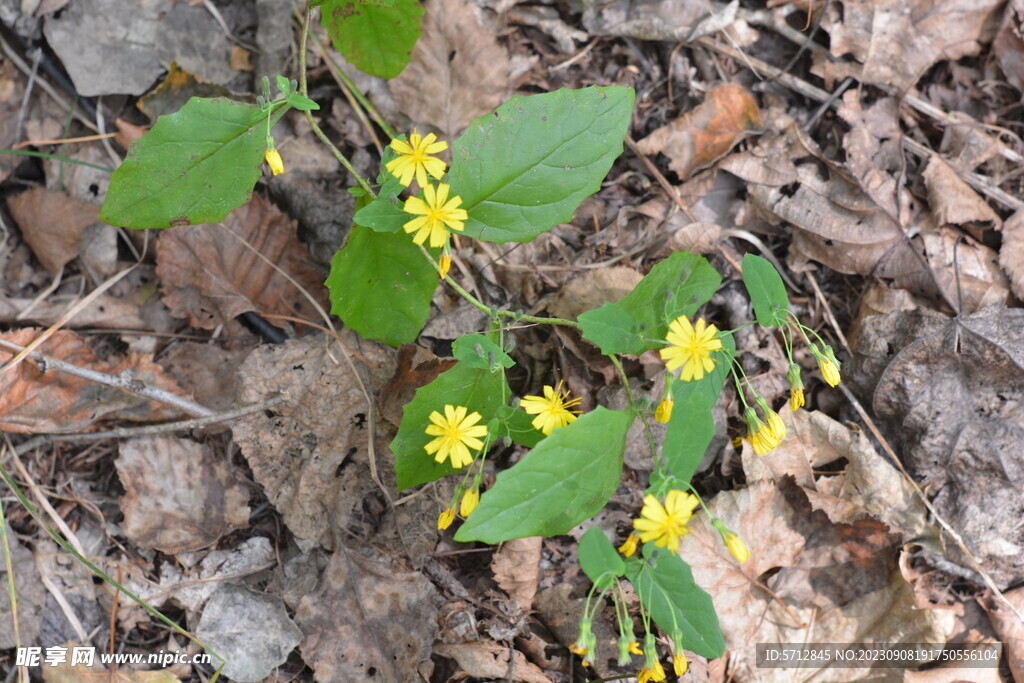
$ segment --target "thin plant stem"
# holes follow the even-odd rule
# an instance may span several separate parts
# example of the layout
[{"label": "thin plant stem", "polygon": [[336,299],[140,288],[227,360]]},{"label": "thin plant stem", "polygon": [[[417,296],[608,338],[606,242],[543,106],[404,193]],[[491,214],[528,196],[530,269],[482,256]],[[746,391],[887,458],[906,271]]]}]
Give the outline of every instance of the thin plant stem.
[{"label": "thin plant stem", "polygon": [[20,155],[41,158],[53,159],[69,163],[77,164],[105,172],[112,173],[115,169],[71,158],[64,156],[22,149],[6,149],[0,149],[0,154]]},{"label": "thin plant stem", "polygon": [[[11,617],[16,650],[21,648],[20,631],[18,619],[17,598],[14,575],[10,539],[8,533],[2,498],[0,498],[0,540],[4,556],[11,610]],[[24,668],[19,666],[19,681],[24,680]]]}]

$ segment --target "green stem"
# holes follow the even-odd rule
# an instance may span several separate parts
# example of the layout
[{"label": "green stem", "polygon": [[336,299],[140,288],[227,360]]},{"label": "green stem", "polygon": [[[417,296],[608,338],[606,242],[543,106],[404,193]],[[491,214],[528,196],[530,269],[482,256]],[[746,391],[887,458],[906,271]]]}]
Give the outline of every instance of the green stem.
[{"label": "green stem", "polygon": [[[375,198],[376,194],[368,182],[359,174],[351,163],[344,155],[330,140],[313,118],[311,111],[304,111],[305,117],[315,135],[327,146],[338,161],[356,180],[359,185],[368,196]],[[307,5],[302,24],[302,33],[299,52],[299,74],[300,92],[304,97],[308,97],[308,90],[306,68],[307,40],[309,32],[310,9]]]},{"label": "green stem", "polygon": [[72,163],[111,173],[115,170],[111,168],[82,161],[64,156],[28,150],[6,149],[0,149],[0,154],[21,155],[42,158],[55,159],[64,162]]}]

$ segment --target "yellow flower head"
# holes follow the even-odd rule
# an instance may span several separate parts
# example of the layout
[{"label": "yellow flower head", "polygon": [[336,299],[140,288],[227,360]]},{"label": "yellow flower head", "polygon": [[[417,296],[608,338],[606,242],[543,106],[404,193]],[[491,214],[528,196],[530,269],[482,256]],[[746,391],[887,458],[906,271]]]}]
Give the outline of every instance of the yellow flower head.
[{"label": "yellow flower head", "polygon": [[481,416],[477,411],[467,415],[468,409],[462,406],[445,405],[443,417],[438,411],[433,411],[429,417],[432,424],[428,425],[425,430],[428,435],[437,437],[424,447],[428,454],[435,455],[435,461],[441,462],[450,457],[452,467],[458,469],[471,463],[473,459],[470,453],[471,448],[475,450],[483,448],[484,444],[479,438],[488,435],[486,426],[476,424],[481,420]]},{"label": "yellow flower head", "polygon": [[453,523],[455,515],[455,510],[451,507],[447,507],[439,516],[437,522],[437,527],[440,531],[446,529]]},{"label": "yellow flower head", "polygon": [[439,270],[440,278],[442,279],[446,276],[450,269],[452,261],[451,255],[446,252],[440,255],[439,260]]},{"label": "yellow flower head", "polygon": [[413,238],[414,243],[423,244],[429,236],[431,248],[441,248],[446,244],[449,234],[448,229],[459,231],[464,230],[464,221],[468,220],[468,213],[463,209],[458,208],[462,202],[461,196],[448,197],[451,186],[442,183],[437,185],[436,190],[433,185],[427,184],[423,190],[426,201],[417,197],[411,197],[404,203],[404,211],[417,216],[403,225],[406,233],[416,233]]},{"label": "yellow flower head", "polygon": [[781,418],[775,411],[771,409],[763,398],[759,396],[755,400],[765,415],[765,420],[772,437],[780,443],[785,438],[786,432],[786,428],[785,424]]},{"label": "yellow flower head", "polygon": [[645,666],[638,672],[638,683],[660,682],[666,680],[666,674],[659,660],[655,659],[652,667]]},{"label": "yellow flower head", "polygon": [[673,662],[674,672],[677,677],[685,674],[688,668],[688,663],[684,654],[680,652],[673,655]]},{"label": "yellow flower head", "polygon": [[670,372],[682,366],[681,379],[686,381],[703,379],[705,373],[713,370],[715,365],[711,355],[715,351],[722,349],[722,341],[717,337],[718,329],[713,325],[707,325],[702,317],[694,327],[686,316],[681,316],[670,324],[666,340],[670,345],[659,352]]},{"label": "yellow flower head", "polygon": [[635,640],[630,640],[628,647],[628,652],[634,655],[643,655],[644,653],[640,646],[639,642]]},{"label": "yellow flower head", "polygon": [[840,369],[841,365],[835,356],[831,346],[825,345],[823,350],[819,350],[816,345],[810,344],[810,351],[817,361],[823,378],[831,387],[837,386],[841,381]]},{"label": "yellow flower head", "polygon": [[618,549],[619,553],[626,557],[631,557],[636,553],[639,538],[636,533],[631,532],[623,543]]},{"label": "yellow flower head", "polygon": [[520,405],[527,414],[536,415],[531,424],[548,436],[556,428],[563,427],[575,421],[580,411],[572,409],[581,402],[581,398],[569,399],[571,392],[564,387],[561,380],[555,388],[548,385],[543,387],[544,396],[528,395],[522,398]]},{"label": "yellow flower head", "polygon": [[480,498],[479,490],[475,489],[470,489],[466,491],[461,500],[459,514],[464,518],[468,517],[476,507],[478,505]]},{"label": "yellow flower head", "polygon": [[791,395],[790,406],[793,412],[805,405],[804,392],[804,385],[802,381],[800,366],[792,362],[787,373],[787,379],[789,383]]},{"label": "yellow flower head", "polygon": [[758,417],[755,410],[749,406],[744,413],[744,420],[747,422],[748,430],[746,437],[757,455],[765,455],[774,450],[779,444],[779,440],[775,438],[774,432],[763,422]]},{"label": "yellow flower head", "polygon": [[750,556],[749,550],[745,544],[736,533],[726,530],[722,535],[726,547],[736,560],[741,563],[746,562]]},{"label": "yellow flower head", "polygon": [[634,520],[633,524],[639,535],[642,542],[654,541],[656,545],[673,551],[677,551],[680,537],[688,533],[686,526],[700,501],[692,494],[673,489],[666,496],[664,505],[651,494],[645,496],[640,518]]},{"label": "yellow flower head", "polygon": [[285,171],[282,159],[276,148],[268,148],[265,152],[265,160],[274,176],[279,175]]},{"label": "yellow flower head", "polygon": [[659,423],[667,424],[671,418],[674,402],[671,396],[665,396],[658,405],[655,411],[655,418]]},{"label": "yellow flower head", "polygon": [[805,398],[803,389],[791,389],[790,403],[791,411],[796,411],[805,405]]},{"label": "yellow flower head", "polygon": [[445,163],[439,159],[429,155],[448,149],[447,142],[435,142],[436,136],[432,133],[424,137],[414,132],[409,137],[408,143],[398,139],[391,140],[390,147],[400,155],[386,164],[386,168],[403,186],[408,187],[414,175],[420,187],[427,187],[427,173],[439,180],[443,177],[445,170]]}]

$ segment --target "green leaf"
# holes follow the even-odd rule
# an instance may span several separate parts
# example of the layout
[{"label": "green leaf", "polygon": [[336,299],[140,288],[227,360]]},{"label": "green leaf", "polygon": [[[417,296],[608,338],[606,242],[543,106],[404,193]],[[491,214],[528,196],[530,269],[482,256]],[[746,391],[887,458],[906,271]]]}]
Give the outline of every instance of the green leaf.
[{"label": "green leaf", "polygon": [[499,423],[497,436],[507,436],[514,442],[528,448],[533,448],[545,438],[544,434],[532,425],[533,417],[518,408],[510,406],[502,406],[498,412]]},{"label": "green leaf", "polygon": [[483,495],[477,508],[455,535],[455,539],[463,542],[476,540],[494,544],[510,539],[534,536],[552,536],[565,533],[601,509],[614,492],[620,482],[626,434],[635,417],[631,412],[609,410],[599,406],[567,426],[556,429],[520,461],[497,475],[495,485]]},{"label": "green leaf", "polygon": [[784,325],[789,307],[788,295],[783,280],[772,264],[764,258],[751,254],[746,254],[742,261],[743,280],[753,305],[758,324],[769,327],[778,327]]},{"label": "green leaf", "polygon": [[[393,194],[389,196],[382,189],[377,198],[355,213],[354,221],[359,224],[370,228],[377,232],[390,233],[401,233],[403,225],[413,218],[403,210],[404,204]],[[411,243],[411,236],[405,239]]]},{"label": "green leaf", "polygon": [[584,198],[598,191],[614,160],[621,154],[623,141],[631,116],[635,95],[631,88],[620,86],[597,87],[576,90],[562,89],[552,93],[513,97],[491,114],[475,119],[464,134],[454,143],[449,179],[453,194],[461,196],[469,217],[463,234],[490,242],[525,242],[559,224],[568,221]]},{"label": "green leaf", "polygon": [[303,111],[320,110],[319,104],[313,100],[298,93],[289,93],[286,97],[287,103],[292,107],[298,110]]},{"label": "green leaf", "polygon": [[610,586],[615,577],[619,577],[625,575],[625,565],[622,558],[610,542],[604,532],[599,527],[591,527],[582,537],[578,546],[578,554],[581,567],[586,574],[597,587],[601,589]]},{"label": "green leaf", "polygon": [[430,424],[429,416],[432,411],[443,412],[444,405],[465,406],[471,412],[479,412],[482,418],[479,424],[487,424],[496,417],[503,403],[502,396],[507,396],[509,390],[500,373],[494,373],[478,368],[470,367],[460,362],[436,378],[429,384],[417,390],[414,399],[405,405],[399,430],[390,447],[395,456],[397,487],[400,491],[423,483],[434,481],[455,471],[448,458],[442,463],[438,463],[424,449],[427,443],[435,438],[425,433],[426,426]]},{"label": "green leaf", "polygon": [[715,369],[697,381],[685,381],[677,380],[672,384],[673,410],[667,429],[662,451],[672,475],[685,482],[689,482],[699,465],[715,433],[715,427],[712,411],[728,375],[736,345],[731,335],[723,335],[723,350],[712,353]]},{"label": "green leaf", "polygon": [[581,314],[578,319],[584,338],[598,346],[604,354],[619,353],[640,354],[647,350],[665,346],[657,341],[665,338],[669,323],[680,316],[692,316],[717,290],[721,282],[721,276],[704,257],[686,252],[675,252],[655,266],[629,294],[617,303],[606,303],[601,308]]},{"label": "green leaf", "polygon": [[[266,115],[259,107],[222,98],[207,99],[193,97],[175,114],[160,116],[152,129],[131,145],[124,161],[114,173],[100,215],[101,220],[113,226],[144,229],[219,222],[228,216],[232,210],[248,202],[255,184],[261,175],[261,166],[266,148]],[[271,125],[288,109],[280,105],[271,116]]]},{"label": "green leaf", "polygon": [[335,48],[350,62],[365,73],[387,79],[397,77],[409,62],[412,50],[421,33],[420,21],[425,9],[415,0],[322,0],[315,3],[321,6],[321,23],[327,31]]},{"label": "green leaf", "polygon": [[457,360],[470,366],[490,370],[500,366],[506,369],[513,367],[515,363],[510,356],[493,341],[482,334],[467,334],[456,339],[452,346],[452,354]]},{"label": "green leaf", "polygon": [[709,659],[720,657],[724,653],[725,643],[711,597],[694,582],[690,568],[677,554],[663,550],[656,550],[653,542],[644,546],[644,556],[649,559],[656,556],[652,565],[628,565],[627,572],[637,594],[657,625],[667,634],[671,634],[676,627],[681,631],[684,648]]},{"label": "green leaf", "polygon": [[332,304],[332,312],[340,317],[345,323],[365,337],[376,339],[393,346],[414,341],[429,317],[431,298],[438,284],[436,273],[407,235],[381,233],[354,223],[345,245],[332,259],[330,274],[326,281]]}]

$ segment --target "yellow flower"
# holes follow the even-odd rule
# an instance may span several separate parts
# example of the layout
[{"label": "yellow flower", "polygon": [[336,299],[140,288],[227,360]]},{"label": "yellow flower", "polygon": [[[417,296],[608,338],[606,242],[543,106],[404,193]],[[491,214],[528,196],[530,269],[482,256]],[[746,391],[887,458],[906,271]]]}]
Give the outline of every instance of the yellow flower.
[{"label": "yellow flower", "polygon": [[480,495],[479,490],[474,489],[468,489],[462,497],[459,514],[464,518],[469,516],[479,503]]},{"label": "yellow flower", "polygon": [[631,557],[636,553],[639,538],[636,533],[631,532],[622,545],[618,548],[618,552],[626,557]]},{"label": "yellow flower", "polygon": [[775,438],[774,432],[763,422],[758,417],[755,410],[749,406],[744,413],[744,418],[748,426],[748,432],[746,437],[757,455],[765,455],[775,449],[779,444],[779,440]]},{"label": "yellow flower", "polygon": [[638,674],[638,683],[660,682],[666,680],[666,674],[659,660],[655,660],[652,668],[643,667]]},{"label": "yellow flower", "polygon": [[718,331],[714,325],[707,326],[703,318],[699,319],[694,327],[686,316],[681,316],[670,324],[666,340],[670,345],[659,352],[670,372],[682,366],[681,379],[685,381],[702,379],[705,373],[715,369],[711,353],[722,348],[722,341],[717,337]]},{"label": "yellow flower", "polygon": [[528,395],[521,400],[520,407],[528,414],[536,416],[531,424],[546,435],[550,435],[555,428],[563,427],[575,421],[580,411],[571,409],[580,403],[581,399],[577,398],[569,400],[570,392],[564,388],[561,380],[556,388],[548,385],[543,387],[544,396]]},{"label": "yellow flower", "polygon": [[413,238],[414,243],[422,245],[429,235],[431,248],[442,248],[448,240],[448,229],[459,231],[464,230],[464,221],[468,219],[468,213],[463,209],[458,208],[462,202],[461,196],[448,197],[451,186],[441,183],[436,188],[429,184],[424,187],[425,201],[417,197],[411,197],[405,201],[404,212],[418,216],[404,224],[403,229],[408,233],[416,233]]},{"label": "yellow flower", "polygon": [[633,640],[629,642],[628,650],[630,654],[637,655],[643,655],[644,651],[640,647],[639,641]]},{"label": "yellow flower", "polygon": [[837,364],[830,359],[826,358],[819,358],[819,368],[824,379],[831,387],[837,386],[841,381],[841,377],[840,370]]},{"label": "yellow flower", "polygon": [[473,459],[470,453],[470,448],[475,450],[483,448],[483,443],[478,437],[486,436],[487,432],[486,426],[475,424],[481,420],[481,416],[477,411],[467,415],[468,409],[462,406],[445,405],[443,417],[438,411],[433,411],[429,417],[432,424],[427,426],[425,430],[428,435],[437,437],[424,447],[428,454],[435,455],[435,461],[441,462],[450,457],[452,466],[457,469],[471,463]]},{"label": "yellow flower", "polygon": [[670,396],[665,396],[658,405],[655,411],[655,418],[659,423],[667,424],[671,418],[674,402]]},{"label": "yellow flower", "polygon": [[453,523],[455,515],[455,510],[451,507],[447,507],[439,516],[437,522],[437,527],[440,531],[446,529]]},{"label": "yellow flower", "polygon": [[386,164],[386,169],[396,177],[403,186],[409,187],[414,174],[420,187],[427,188],[427,173],[439,180],[443,177],[445,170],[445,163],[439,159],[429,155],[448,149],[447,142],[435,142],[436,136],[432,133],[422,138],[418,133],[411,133],[408,143],[398,139],[391,140],[390,147],[400,155]]},{"label": "yellow flower", "polygon": [[268,148],[265,152],[265,160],[272,172],[274,176],[279,175],[285,171],[282,159],[276,148]]},{"label": "yellow flower", "polygon": [[680,537],[688,533],[686,526],[699,502],[695,495],[672,489],[666,496],[664,505],[651,494],[645,496],[640,518],[633,521],[634,528],[638,531],[642,542],[654,541],[656,545],[673,551],[677,551]]},{"label": "yellow flower", "polygon": [[684,654],[680,652],[673,655],[673,662],[674,672],[676,676],[681,676],[685,674],[688,668],[688,663]]},{"label": "yellow flower", "polygon": [[747,561],[750,556],[749,550],[745,544],[736,533],[726,529],[722,534],[723,539],[726,546],[729,551],[738,562],[742,563]]},{"label": "yellow flower", "polygon": [[452,260],[450,253],[441,253],[439,260],[439,264],[440,278],[442,279],[446,276],[450,269]]},{"label": "yellow flower", "polygon": [[582,656],[586,655],[587,649],[583,647],[576,643],[569,646],[569,650],[575,654]]},{"label": "yellow flower", "polygon": [[796,411],[805,405],[805,398],[803,389],[791,389],[790,406],[792,411]]},{"label": "yellow flower", "polygon": [[769,407],[767,403],[762,397],[758,396],[755,400],[764,413],[768,429],[772,438],[779,443],[785,438],[786,432],[786,428],[785,424],[779,415]]}]

